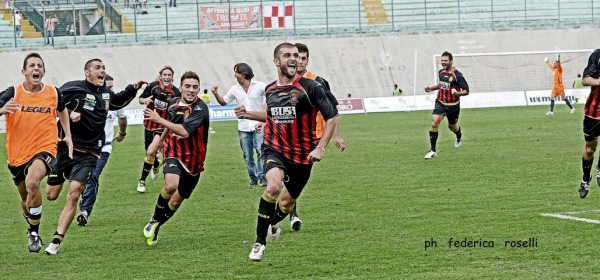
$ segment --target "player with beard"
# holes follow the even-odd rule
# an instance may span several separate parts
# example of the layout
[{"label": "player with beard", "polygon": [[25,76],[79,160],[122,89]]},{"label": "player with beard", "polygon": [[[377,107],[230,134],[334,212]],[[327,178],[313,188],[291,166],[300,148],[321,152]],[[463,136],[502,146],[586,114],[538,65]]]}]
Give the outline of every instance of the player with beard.
[{"label": "player with beard", "polygon": [[146,117],[166,128],[161,137],[164,142],[163,150],[164,160],[163,172],[165,176],[165,184],[157,199],[153,216],[149,222],[144,228],[144,235],[147,239],[147,244],[151,246],[156,244],[158,237],[159,229],[173,216],[184,200],[189,198],[200,179],[200,174],[204,169],[204,161],[206,156],[209,125],[209,113],[208,106],[197,96],[200,89],[200,79],[196,73],[188,71],[181,78],[181,97],[173,98],[168,105],[166,119],[157,112],[148,108],[144,111]]},{"label": "player with beard", "polygon": [[45,250],[48,255],[55,255],[58,251],[61,243],[68,229],[74,218],[80,195],[95,167],[105,141],[104,128],[109,110],[118,110],[128,105],[135,96],[137,92],[146,82],[141,81],[128,85],[125,90],[117,94],[105,86],[105,66],[99,58],[88,60],[84,66],[85,80],[72,81],[64,84],[60,89],[63,94],[65,105],[69,111],[71,132],[74,149],[72,159],[68,156],[65,142],[58,142],[57,168],[48,175],[46,193],[47,199],[52,201],[57,199],[62,189],[64,182],[68,180],[68,191],[64,207],[59,217],[57,229],[51,243]]},{"label": "player with beard", "polygon": [[0,94],[0,115],[4,115],[6,120],[6,151],[8,162],[8,167],[13,176],[13,180],[20,195],[23,214],[29,226],[27,233],[28,237],[28,248],[30,252],[40,252],[42,241],[39,235],[39,230],[42,213],[42,198],[40,190],[40,181],[55,167],[56,161],[58,134],[56,120],[57,116],[65,131],[64,141],[68,147],[67,151],[68,156],[72,156],[72,145],[69,121],[69,116],[64,104],[61,92],[53,86],[41,82],[46,72],[44,62],[38,53],[30,53],[24,58],[22,72],[25,79],[23,83],[8,88]]},{"label": "player with beard", "polygon": [[[337,109],[327,96],[326,92],[321,84],[297,74],[298,49],[292,43],[282,43],[275,48],[273,61],[278,70],[278,79],[267,86],[265,90],[267,110],[249,112],[242,106],[236,107],[235,112],[237,117],[257,120],[266,123],[264,128],[263,159],[267,186],[259,202],[257,225],[256,231],[257,235],[256,241],[251,250],[249,258],[254,261],[261,261],[266,248],[266,238],[270,225],[276,225],[288,215],[309,179],[313,163],[321,160],[337,124]],[[326,125],[321,139],[317,140],[315,129],[317,112],[321,112],[326,121]],[[271,236],[273,240],[279,236],[280,230]]]},{"label": "player with beard", "polygon": [[[164,119],[167,115],[167,106],[172,98],[181,96],[179,89],[172,84],[174,72],[170,66],[164,66],[159,72],[159,80],[149,84],[139,98],[139,103],[146,106],[147,109],[154,110]],[[160,161],[156,159],[159,148],[160,138],[164,130],[163,126],[149,119],[145,119],[144,121],[145,135],[144,133],[146,155],[143,166],[142,172],[137,187],[137,191],[143,194],[146,190],[146,180],[149,174],[153,180],[158,176]]]}]

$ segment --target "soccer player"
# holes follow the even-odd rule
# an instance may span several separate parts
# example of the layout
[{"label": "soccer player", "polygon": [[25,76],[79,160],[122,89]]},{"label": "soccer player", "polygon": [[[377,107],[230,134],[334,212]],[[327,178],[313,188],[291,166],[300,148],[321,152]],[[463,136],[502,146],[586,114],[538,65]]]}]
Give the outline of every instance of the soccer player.
[{"label": "soccer player", "polygon": [[[586,67],[583,72],[583,77],[582,84],[585,86],[591,86],[591,90],[584,107],[584,111],[583,130],[585,142],[585,147],[583,151],[582,161],[583,177],[580,185],[579,192],[581,198],[585,198],[588,194],[589,190],[589,184],[591,180],[591,169],[593,165],[594,156],[598,143],[598,136],[600,136],[600,53],[600,49],[596,49],[590,56]],[[597,182],[600,187],[600,166],[597,166]]]},{"label": "soccer player", "polygon": [[[323,86],[324,90],[327,92],[327,96],[333,104],[337,104],[337,101],[332,94],[327,80],[310,71],[306,68],[309,62],[309,49],[305,44],[299,43],[294,44],[298,48],[299,55],[297,63],[297,73],[302,76],[316,81]],[[297,213],[297,202],[289,215],[291,228],[295,231],[300,231],[302,224],[302,222]],[[341,151],[345,151],[345,141],[342,137],[339,131],[339,120],[338,120],[334,131],[333,138],[335,144]],[[316,135],[318,141],[322,137],[324,128],[326,124],[321,113],[319,112],[316,119]]]},{"label": "soccer player", "polygon": [[[86,187],[82,195],[79,207],[80,211],[77,220],[79,226],[85,226],[88,222],[89,217],[91,214],[96,201],[98,190],[100,176],[109,158],[112,151],[112,142],[120,142],[124,140],[127,133],[127,116],[126,116],[123,108],[116,111],[109,111],[107,117],[106,123],[104,128],[105,138],[104,144],[101,151],[99,159],[97,160],[95,168],[87,183]],[[105,79],[106,86],[112,91],[114,81],[111,75],[106,74]],[[119,132],[117,136],[114,136],[114,127],[117,122],[119,126]]]},{"label": "soccer player", "polygon": [[[264,128],[263,155],[263,160],[268,184],[259,202],[257,225],[256,231],[257,235],[256,241],[251,250],[249,258],[254,261],[260,261],[263,257],[266,247],[266,239],[270,225],[276,225],[288,215],[309,179],[313,163],[321,160],[336,127],[338,111],[335,105],[330,100],[322,85],[312,80],[298,75],[297,68],[299,54],[296,46],[290,43],[282,43],[275,48],[273,61],[278,70],[278,79],[267,86],[266,91],[267,110],[250,112],[241,105],[235,109],[236,117],[241,118],[253,119],[266,123]],[[317,140],[315,131],[316,117],[319,110],[327,122],[321,139]],[[280,233],[279,229],[271,238],[277,238]],[[292,130],[296,133],[286,133]]]},{"label": "soccer player", "polygon": [[443,68],[439,72],[439,79],[438,84],[425,87],[426,92],[438,90],[437,98],[435,102],[435,106],[432,115],[432,121],[431,130],[429,131],[431,148],[425,155],[424,159],[430,159],[437,156],[436,144],[438,136],[438,129],[441,122],[445,116],[448,117],[448,126],[451,131],[455,133],[456,137],[455,148],[462,146],[462,136],[461,128],[458,124],[460,109],[460,97],[465,96],[469,94],[469,87],[462,73],[453,67],[453,55],[449,52],[445,51],[441,57],[441,64]]},{"label": "soccer player", "polygon": [[40,191],[40,182],[47,174],[55,168],[57,151],[58,131],[56,120],[57,116],[64,129],[65,136],[63,140],[67,147],[68,156],[72,156],[72,143],[69,122],[69,116],[64,104],[61,92],[53,86],[42,83],[45,72],[45,66],[41,56],[37,53],[30,53],[24,58],[22,72],[25,79],[23,83],[8,88],[0,93],[0,114],[5,116],[6,122],[6,150],[8,161],[8,166],[21,198],[21,206],[23,210],[23,214],[29,226],[28,231],[28,248],[30,252],[40,252],[42,241],[39,235],[39,230],[42,213],[42,197]]},{"label": "soccer player", "polygon": [[562,66],[560,60],[560,54],[559,54],[554,64],[550,63],[548,58],[546,56],[545,61],[548,66],[553,73],[553,83],[554,81],[553,88],[551,94],[551,98],[550,111],[545,114],[549,116],[554,115],[553,111],[556,97],[559,96],[564,100],[566,104],[570,109],[570,113],[573,114],[575,110],[568,99],[565,96],[565,92],[563,83],[562,70]]},{"label": "soccer player", "polygon": [[69,181],[65,205],[59,217],[57,229],[51,242],[45,250],[46,254],[53,255],[57,253],[67,231],[74,218],[81,192],[83,191],[87,182],[95,167],[105,141],[104,128],[109,110],[118,110],[129,104],[135,98],[137,91],[147,82],[141,81],[128,85],[125,90],[117,94],[105,86],[105,66],[100,59],[95,58],[86,62],[84,68],[85,80],[72,81],[64,84],[60,89],[63,94],[65,105],[69,112],[74,150],[72,158],[67,157],[64,143],[58,142],[57,166],[48,177],[46,191],[47,199],[52,201],[57,199],[62,189],[65,180]]},{"label": "soccer player", "polygon": [[[239,63],[234,66],[234,76],[237,80],[237,84],[233,85],[223,97],[219,95],[217,86],[213,86],[211,90],[219,104],[223,106],[235,101],[238,106],[243,106],[250,111],[258,111],[262,109],[265,102],[265,85],[263,82],[252,80],[254,76],[252,68],[247,63]],[[263,134],[261,130],[256,130],[257,121],[245,119],[238,119],[238,131],[239,139],[250,180],[249,187],[251,188],[256,185],[267,186],[264,176],[263,167],[261,160],[262,155],[261,148],[261,144],[263,141]],[[254,160],[254,154],[256,150],[257,161]]]},{"label": "soccer player", "polygon": [[172,98],[168,106],[166,120],[157,112],[148,108],[144,111],[146,117],[166,128],[161,137],[164,141],[163,152],[164,158],[163,169],[165,184],[158,196],[153,216],[143,230],[144,235],[147,239],[147,244],[151,246],[156,244],[158,237],[159,230],[174,214],[185,199],[189,198],[200,179],[200,174],[204,169],[204,164],[207,148],[209,125],[209,112],[208,107],[198,96],[200,85],[200,79],[196,73],[189,71],[182,75],[180,88],[182,92],[181,97]]},{"label": "soccer player", "polygon": [[[180,91],[172,84],[174,72],[170,66],[165,66],[159,70],[158,80],[149,84],[139,98],[139,103],[146,106],[147,109],[155,110],[161,117],[165,118],[167,113],[166,109],[169,103],[172,98],[181,96]],[[145,135],[144,133],[146,155],[143,166],[141,176],[138,182],[137,190],[140,194],[146,192],[146,180],[149,174],[153,180],[158,176],[160,165],[160,161],[156,160],[159,147],[160,137],[165,128],[150,119],[145,119],[144,121]]]}]

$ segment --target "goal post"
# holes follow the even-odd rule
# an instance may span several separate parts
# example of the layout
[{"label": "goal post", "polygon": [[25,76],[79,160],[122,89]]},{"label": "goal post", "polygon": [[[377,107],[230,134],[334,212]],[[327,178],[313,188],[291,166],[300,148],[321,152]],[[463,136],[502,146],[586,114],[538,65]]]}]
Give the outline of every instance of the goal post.
[{"label": "goal post", "polygon": [[[549,51],[508,52],[500,53],[487,53],[453,54],[453,65],[465,76],[471,92],[502,92],[519,91],[550,90],[553,85],[553,74],[544,61],[546,56],[552,64],[556,60],[557,50]],[[565,89],[570,89],[578,73],[581,74],[586,66],[589,56],[593,50],[589,49],[579,50],[558,50],[563,70],[563,82]],[[442,54],[435,54],[433,58],[433,80],[435,84],[438,79],[438,73],[441,68],[440,59]]]}]

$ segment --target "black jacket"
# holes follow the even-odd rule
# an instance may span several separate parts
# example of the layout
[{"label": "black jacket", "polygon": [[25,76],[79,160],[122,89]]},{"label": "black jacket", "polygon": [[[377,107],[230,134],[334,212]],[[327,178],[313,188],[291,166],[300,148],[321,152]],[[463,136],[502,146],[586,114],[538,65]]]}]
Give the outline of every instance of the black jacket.
[{"label": "black jacket", "polygon": [[70,126],[74,148],[76,150],[99,155],[105,140],[105,136],[104,129],[108,112],[110,110],[117,110],[126,106],[135,98],[137,91],[131,84],[127,86],[125,90],[116,94],[107,87],[98,87],[85,80],[66,82],[60,89],[63,95],[63,99],[66,107],[69,111],[69,114],[74,111],[81,114],[81,119],[77,122],[70,121]]}]

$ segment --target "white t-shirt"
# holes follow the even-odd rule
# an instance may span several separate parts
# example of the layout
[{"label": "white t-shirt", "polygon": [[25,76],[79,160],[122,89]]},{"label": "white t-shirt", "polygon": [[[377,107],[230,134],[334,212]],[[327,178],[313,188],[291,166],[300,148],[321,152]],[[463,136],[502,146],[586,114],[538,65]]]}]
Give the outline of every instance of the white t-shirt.
[{"label": "white t-shirt", "polygon": [[14,22],[16,26],[20,26],[21,24],[21,18],[20,14],[15,14],[14,17]]},{"label": "white t-shirt", "polygon": [[118,125],[118,119],[121,118],[126,118],[126,113],[125,115],[124,109],[120,109],[116,111],[109,111],[108,113],[104,131],[105,131],[105,143],[103,147],[102,148],[102,152],[112,153],[112,141],[114,137],[114,127]]},{"label": "white t-shirt", "polygon": [[[239,83],[231,87],[227,93],[223,98],[225,102],[229,104],[235,100],[238,105],[243,105],[246,109],[246,111],[261,111],[266,101],[265,96],[265,83],[251,80],[247,94]],[[259,121],[244,119],[238,119],[238,131],[251,132],[255,130],[255,126]]]}]

